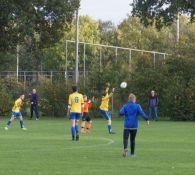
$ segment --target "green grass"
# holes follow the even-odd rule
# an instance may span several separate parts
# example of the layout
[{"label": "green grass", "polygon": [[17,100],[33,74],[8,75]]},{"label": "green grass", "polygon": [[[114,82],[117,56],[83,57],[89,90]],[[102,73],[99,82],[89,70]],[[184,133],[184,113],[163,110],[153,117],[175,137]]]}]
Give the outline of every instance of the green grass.
[{"label": "green grass", "polygon": [[125,174],[138,175],[195,175],[195,123],[185,122],[151,122],[151,127],[146,127],[144,122],[140,122],[140,126],[136,140],[136,156],[133,160],[129,157],[125,158],[122,157],[122,121],[113,121],[113,127],[117,134],[113,135],[107,134],[106,120],[94,120],[91,133],[90,135],[81,135],[79,142],[71,142],[70,129],[70,124],[68,120],[64,119],[43,119],[39,121],[32,121],[26,120],[25,124],[28,130],[24,131],[20,130],[18,121],[14,121],[9,130],[5,131],[3,128],[6,120],[0,122],[1,127],[0,134],[0,175],[77,175],[121,175]]}]

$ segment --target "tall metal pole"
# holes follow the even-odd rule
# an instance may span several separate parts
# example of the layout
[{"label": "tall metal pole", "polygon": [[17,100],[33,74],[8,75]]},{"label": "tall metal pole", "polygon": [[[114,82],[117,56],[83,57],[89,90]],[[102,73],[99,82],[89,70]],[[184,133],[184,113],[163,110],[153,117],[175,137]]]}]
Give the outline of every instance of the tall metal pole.
[{"label": "tall metal pole", "polygon": [[67,87],[68,77],[68,72],[67,69],[68,71],[68,66],[67,55],[68,49],[67,51],[68,47],[68,43],[66,39],[66,46],[65,59],[66,63],[65,68],[65,73],[66,85]]},{"label": "tall metal pole", "polygon": [[16,48],[17,53],[17,57],[16,70],[16,75],[17,81],[18,83],[19,71],[19,48],[20,50],[18,43],[17,46],[17,50]]},{"label": "tall metal pole", "polygon": [[179,13],[179,11],[177,15],[176,28],[176,42],[179,43],[180,35],[180,21],[179,17],[180,19]]},{"label": "tall metal pole", "polygon": [[76,11],[76,26],[75,41],[75,84],[79,83],[78,82],[78,74],[79,76],[78,69],[78,45],[79,41],[78,37],[79,33],[79,23],[78,8]]},{"label": "tall metal pole", "polygon": [[85,50],[85,43],[84,46],[84,51],[83,49],[84,55],[83,61],[84,67],[84,73],[83,71],[84,79],[84,88],[85,90],[86,80],[86,65],[85,58],[86,60],[85,56],[86,56],[85,52],[86,48]]}]

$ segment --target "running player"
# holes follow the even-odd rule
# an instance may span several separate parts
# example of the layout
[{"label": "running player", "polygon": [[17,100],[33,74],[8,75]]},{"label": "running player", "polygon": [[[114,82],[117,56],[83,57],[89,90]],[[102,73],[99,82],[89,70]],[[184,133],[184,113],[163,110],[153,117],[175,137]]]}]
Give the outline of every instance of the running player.
[{"label": "running player", "polygon": [[14,119],[19,118],[20,120],[20,125],[21,129],[26,130],[26,128],[24,126],[23,118],[21,113],[20,110],[20,109],[25,97],[25,95],[21,95],[20,98],[19,98],[16,100],[12,109],[12,116],[8,122],[7,123],[5,127],[5,130],[8,130],[9,125],[10,126]]},{"label": "running player", "polygon": [[103,94],[101,103],[100,107],[100,111],[104,117],[105,117],[108,122],[108,124],[107,125],[109,134],[114,134],[114,132],[112,130],[111,118],[109,112],[108,113],[109,107],[109,101],[113,94],[115,89],[113,88],[111,93],[109,95],[108,91],[109,93],[109,88],[110,84],[108,83],[107,82],[107,86],[106,90]]},{"label": "running player", "polygon": [[[89,101],[86,95],[82,96],[84,97],[84,105],[82,117],[81,132],[82,133],[88,133],[90,132],[91,124],[92,123],[91,119],[89,115],[89,111],[92,107],[92,102],[90,99]],[[85,125],[86,121],[87,123],[86,132],[85,129]]]},{"label": "running player", "polygon": [[67,118],[68,116],[71,121],[71,126],[72,140],[75,140],[75,132],[76,134],[76,141],[80,140],[79,139],[79,122],[81,113],[83,109],[83,105],[84,103],[83,99],[83,95],[79,93],[78,94],[77,86],[72,86],[72,90],[73,92],[74,93],[70,94],[69,98],[68,107]]},{"label": "running player", "polygon": [[129,102],[123,106],[120,110],[120,114],[121,116],[125,116],[124,120],[124,124],[123,139],[124,151],[123,156],[126,157],[128,152],[128,139],[130,134],[130,143],[131,151],[130,155],[132,158],[135,157],[135,153],[134,155],[135,149],[135,141],[138,125],[138,115],[143,116],[141,117],[145,120],[146,120],[148,126],[149,124],[149,120],[148,118],[142,109],[140,105],[136,103],[136,97],[134,94],[130,94],[129,97]]}]

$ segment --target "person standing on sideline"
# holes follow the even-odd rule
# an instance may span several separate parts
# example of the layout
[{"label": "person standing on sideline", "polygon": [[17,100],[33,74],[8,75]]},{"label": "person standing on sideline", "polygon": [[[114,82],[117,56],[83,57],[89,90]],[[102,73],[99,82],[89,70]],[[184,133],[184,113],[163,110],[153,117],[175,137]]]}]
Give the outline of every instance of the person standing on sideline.
[{"label": "person standing on sideline", "polygon": [[79,93],[78,94],[77,86],[73,85],[72,87],[72,91],[73,93],[69,95],[68,107],[67,116],[71,121],[71,127],[72,139],[74,142],[75,138],[75,133],[76,135],[76,141],[80,140],[79,139],[79,122],[81,114],[83,110],[84,104],[83,95]]},{"label": "person standing on sideline", "polygon": [[24,124],[22,114],[20,111],[20,109],[24,100],[25,96],[26,95],[21,95],[20,98],[19,98],[16,100],[12,109],[12,117],[8,121],[4,129],[7,130],[8,130],[8,128],[15,119],[18,118],[20,119],[20,125],[21,129],[26,130],[26,127],[25,129]]},{"label": "person standing on sideline", "polygon": [[109,88],[110,84],[108,83],[107,82],[107,87],[104,93],[103,94],[101,103],[100,107],[100,111],[103,116],[104,116],[107,121],[107,126],[109,135],[110,134],[114,134],[116,133],[112,131],[112,128],[111,117],[108,111],[109,111],[109,102],[111,97],[112,97],[115,90],[115,88],[113,88],[111,93],[109,93]]},{"label": "person standing on sideline", "polygon": [[124,124],[123,139],[123,143],[124,149],[123,156],[126,157],[128,153],[128,139],[130,134],[130,145],[131,151],[130,155],[132,158],[135,157],[135,140],[138,127],[138,115],[142,115],[141,116],[147,123],[148,126],[149,124],[149,120],[148,118],[142,109],[140,105],[136,103],[136,97],[135,95],[131,93],[129,96],[129,102],[122,107],[119,112],[120,116],[124,116]]},{"label": "person standing on sideline", "polygon": [[156,96],[154,89],[153,91],[152,89],[151,94],[148,99],[149,113],[149,118],[151,121],[152,117],[152,113],[154,113],[155,117],[155,121],[158,121],[158,114],[157,110],[159,102],[157,95]]},{"label": "person standing on sideline", "polygon": [[32,91],[32,95],[30,100],[31,106],[30,111],[31,117],[30,115],[30,120],[32,120],[33,116],[33,111],[34,111],[36,116],[36,120],[39,120],[38,107],[38,97],[36,91],[36,89],[33,89]]}]

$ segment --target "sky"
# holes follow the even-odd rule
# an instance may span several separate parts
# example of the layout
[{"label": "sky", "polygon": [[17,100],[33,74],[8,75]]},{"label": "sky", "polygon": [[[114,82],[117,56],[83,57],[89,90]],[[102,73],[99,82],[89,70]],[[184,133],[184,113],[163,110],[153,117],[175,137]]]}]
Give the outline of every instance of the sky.
[{"label": "sky", "polygon": [[81,4],[79,12],[80,15],[87,15],[91,17],[96,20],[100,20],[99,19],[106,21],[104,20],[109,20],[116,24],[116,25],[123,21],[131,11],[132,7],[131,9],[130,4],[134,1],[132,0],[81,0]]}]

